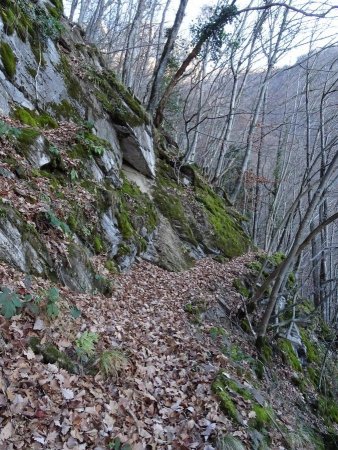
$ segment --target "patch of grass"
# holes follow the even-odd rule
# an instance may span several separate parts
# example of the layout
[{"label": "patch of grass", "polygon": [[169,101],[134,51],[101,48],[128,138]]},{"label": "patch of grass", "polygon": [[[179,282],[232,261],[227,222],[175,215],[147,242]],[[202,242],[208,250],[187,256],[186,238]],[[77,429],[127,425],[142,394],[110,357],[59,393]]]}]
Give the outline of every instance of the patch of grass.
[{"label": "patch of grass", "polygon": [[318,400],[318,411],[319,415],[323,418],[324,422],[328,425],[330,425],[334,423],[338,424],[338,404],[337,400],[323,396],[320,396]]},{"label": "patch of grass", "polygon": [[286,257],[284,253],[280,252],[277,252],[272,255],[268,257],[268,259],[272,264],[272,265],[276,267],[280,265],[285,259]]},{"label": "patch of grass", "polygon": [[326,450],[322,439],[320,435],[319,435],[313,430],[303,426],[298,426],[296,432],[288,432],[285,436],[291,450],[297,450],[301,449],[314,448],[317,450]]},{"label": "patch of grass", "polygon": [[99,235],[95,235],[93,239],[93,243],[94,249],[96,254],[98,254],[102,253],[105,249],[105,247],[101,238]]},{"label": "patch of grass", "polygon": [[118,378],[119,374],[123,368],[127,365],[128,361],[127,357],[125,355],[121,350],[116,349],[114,350],[106,350],[101,353],[99,359],[99,369],[102,374],[106,377],[111,377],[114,379]]},{"label": "patch of grass", "polygon": [[250,425],[254,428],[261,430],[268,427],[272,422],[273,415],[273,411],[271,407],[264,407],[257,404],[253,404],[253,410],[256,416],[252,419],[250,421]]},{"label": "patch of grass", "polygon": [[119,271],[115,261],[111,260],[107,260],[105,263],[105,267],[110,273],[115,274],[119,273]]},{"label": "patch of grass", "polygon": [[209,332],[212,339],[215,340],[219,337],[227,335],[224,329],[225,328],[219,327],[214,327],[210,328]]},{"label": "patch of grass", "polygon": [[4,42],[0,42],[0,54],[3,66],[6,74],[11,81],[14,77],[16,73],[16,57],[11,47],[8,43]]},{"label": "patch of grass", "polygon": [[251,263],[247,264],[247,267],[251,270],[255,272],[260,273],[263,267],[262,263],[259,261],[252,261]]}]

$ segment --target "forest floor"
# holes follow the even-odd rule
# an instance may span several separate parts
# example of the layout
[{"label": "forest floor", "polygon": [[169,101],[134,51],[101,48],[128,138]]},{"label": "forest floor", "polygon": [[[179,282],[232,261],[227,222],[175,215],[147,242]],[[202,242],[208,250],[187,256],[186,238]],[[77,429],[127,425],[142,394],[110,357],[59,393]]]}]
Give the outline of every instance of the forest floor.
[{"label": "forest floor", "polygon": [[[241,424],[235,423],[222,413],[218,400],[211,390],[212,383],[219,371],[247,385],[259,383],[249,365],[257,356],[252,337],[231,321],[231,317],[242,305],[241,297],[233,286],[233,280],[248,271],[247,264],[255,258],[252,253],[221,264],[209,258],[198,262],[194,268],[180,273],[171,273],[141,260],[128,273],[112,276],[114,287],[112,296],[77,294],[63,287],[58,287],[60,295],[58,302],[59,316],[52,319],[41,311],[38,317],[26,310],[8,320],[0,316],[0,449],[119,449],[118,438],[133,449],[214,449],[215,436],[229,434],[237,437],[250,449],[248,423],[253,416],[252,402],[239,397],[235,400],[242,416]],[[80,373],[72,373],[44,360],[42,355],[35,354],[29,344],[33,335],[39,339],[41,348],[51,342],[61,351],[75,359],[80,357],[74,351],[76,340],[90,330],[98,338],[92,360],[104,351],[113,348],[117,357],[109,362],[116,373],[106,377],[100,372],[90,375],[83,360]],[[284,449],[279,423],[292,432],[297,429],[297,417],[291,415],[294,402],[304,403],[301,393],[288,380],[290,371],[280,364],[274,383],[266,380],[261,383],[262,395],[269,404],[273,405],[276,415],[270,434],[272,449]],[[21,295],[38,293],[40,301],[51,286],[47,280],[32,278],[28,284],[25,275],[0,263],[0,285],[8,287]],[[211,310],[217,315],[220,300],[225,303],[229,321],[225,336],[218,336]],[[224,338],[228,349],[224,350]]]}]

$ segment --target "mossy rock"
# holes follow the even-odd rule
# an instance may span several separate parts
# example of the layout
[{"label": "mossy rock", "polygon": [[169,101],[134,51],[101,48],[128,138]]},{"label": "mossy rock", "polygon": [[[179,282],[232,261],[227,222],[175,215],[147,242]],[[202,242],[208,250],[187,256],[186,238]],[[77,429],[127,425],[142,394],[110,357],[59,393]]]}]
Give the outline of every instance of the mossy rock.
[{"label": "mossy rock", "polygon": [[35,111],[32,111],[26,108],[17,106],[13,111],[12,116],[23,124],[27,125],[31,127],[42,127],[57,128],[57,121],[49,115],[45,113],[39,114]]},{"label": "mossy rock", "polygon": [[237,279],[234,279],[233,284],[234,287],[243,297],[248,298],[251,296],[251,292],[250,291],[246,286],[243,280],[239,278],[235,278]]},{"label": "mossy rock", "polygon": [[247,251],[249,247],[250,241],[248,237],[244,232],[239,222],[244,219],[244,218],[237,214],[228,207],[223,199],[216,194],[207,184],[200,181],[196,189],[196,198],[205,208],[210,222],[213,228],[215,244],[222,252],[225,256],[230,258],[241,255]]},{"label": "mossy rock", "polygon": [[154,201],[157,206],[163,215],[166,217],[177,232],[183,239],[193,244],[194,245],[198,245],[195,235],[192,229],[184,209],[183,204],[179,196],[172,191],[168,189],[162,187],[158,187],[154,194]]},{"label": "mossy rock", "polygon": [[184,307],[184,311],[189,314],[192,323],[199,324],[202,322],[202,314],[207,311],[207,305],[204,301],[200,300],[195,301],[197,302],[191,303],[187,303]]},{"label": "mossy rock", "polygon": [[76,100],[80,100],[84,98],[84,94],[79,81],[73,74],[73,71],[67,57],[63,54],[60,59],[60,62],[57,68],[58,72],[62,74],[69,95],[72,99]]},{"label": "mossy rock", "polygon": [[16,139],[15,146],[15,147],[19,154],[23,154],[21,155],[26,156],[28,155],[32,145],[34,144],[37,138],[41,135],[40,131],[34,128],[22,128],[19,134]]},{"label": "mossy rock", "polygon": [[121,187],[117,192],[119,197],[119,203],[116,215],[119,229],[124,239],[127,241],[133,242],[138,248],[138,253],[141,253],[146,250],[147,244],[142,234],[142,229],[146,230],[147,234],[151,234],[157,225],[158,221],[158,215],[150,198],[145,194],[141,192],[137,185],[123,177],[123,183]]},{"label": "mossy rock", "polygon": [[75,107],[68,101],[67,100],[63,100],[59,103],[49,103],[47,106],[48,110],[51,110],[55,117],[60,120],[61,119],[72,120],[76,123],[81,123],[81,118],[79,113]]},{"label": "mossy rock", "polygon": [[302,366],[300,361],[294,349],[292,344],[289,340],[285,339],[280,339],[278,342],[278,347],[281,352],[284,362],[288,364],[292,369],[299,372],[302,371]]},{"label": "mossy rock", "polygon": [[14,52],[9,44],[5,42],[1,42],[0,45],[0,54],[2,62],[5,72],[9,79],[13,79],[16,73],[16,57],[14,53]]},{"label": "mossy rock", "polygon": [[62,15],[61,10],[61,0],[56,0],[53,5],[42,6],[39,2],[28,2],[23,0],[19,1],[15,0],[2,0],[0,7],[0,11],[1,17],[4,23],[4,29],[7,34],[12,34],[16,32],[20,39],[25,42],[28,38],[37,63],[41,62],[42,51],[46,46],[47,38],[57,39],[60,35],[62,30],[60,19]]},{"label": "mossy rock", "polygon": [[124,85],[118,81],[116,75],[111,71],[106,70],[100,73],[91,69],[88,73],[88,78],[96,88],[96,97],[102,104],[105,109],[110,115],[113,121],[121,125],[125,125],[128,124],[133,127],[139,126],[150,123],[150,118],[140,103]]},{"label": "mossy rock", "polygon": [[302,341],[306,348],[306,357],[309,363],[319,363],[321,358],[320,357],[320,350],[313,342],[313,341],[310,336],[310,332],[309,331],[304,329],[300,329],[300,336],[301,334]]},{"label": "mossy rock", "polygon": [[78,373],[78,369],[76,364],[66,353],[59,350],[54,344],[49,343],[41,344],[39,338],[35,337],[30,337],[29,344],[34,353],[42,355],[44,363],[57,364],[59,367],[64,369],[71,373]]}]

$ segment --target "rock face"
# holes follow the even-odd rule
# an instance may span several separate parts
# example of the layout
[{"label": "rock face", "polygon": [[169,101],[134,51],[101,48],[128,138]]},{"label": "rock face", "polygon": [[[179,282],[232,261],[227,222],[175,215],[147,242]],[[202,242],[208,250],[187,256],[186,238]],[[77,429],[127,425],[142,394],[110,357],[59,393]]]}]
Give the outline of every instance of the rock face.
[{"label": "rock face", "polygon": [[121,144],[125,161],[127,162],[136,169],[143,174],[150,177],[155,177],[155,160],[153,146],[154,148],[151,127],[142,125],[142,126],[133,128],[127,127],[119,127]]},{"label": "rock face", "polygon": [[[184,177],[177,176],[170,160],[165,137],[155,142],[150,118],[138,100],[118,80],[113,72],[108,69],[96,48],[86,44],[79,29],[73,28],[64,18],[57,2],[42,1],[7,0],[0,5],[0,180],[2,198],[0,204],[0,259],[27,273],[48,277],[81,292],[109,291],[105,278],[108,271],[127,270],[137,258],[141,257],[170,270],[188,269],[196,259],[215,254],[234,256],[246,250],[248,242],[236,218],[232,217],[223,201],[190,168]],[[156,161],[154,147],[161,153]]]},{"label": "rock face", "polygon": [[[107,69],[96,53],[92,55],[79,33],[72,33],[68,22],[60,17],[60,24],[63,28],[62,42],[67,42],[67,49],[63,48],[58,39],[54,40],[44,35],[41,52],[35,48],[34,35],[25,42],[20,37],[18,29],[11,34],[6,33],[6,23],[0,19],[0,38],[2,46],[10,47],[14,60],[15,71],[11,76],[6,72],[8,53],[0,59],[0,89],[1,93],[0,108],[0,113],[8,116],[16,105],[32,110],[46,110],[52,115],[92,122],[98,136],[111,144],[111,151],[102,158],[107,172],[114,167],[119,170],[124,159],[145,175],[155,177],[155,160],[151,127],[145,124],[134,127],[127,123],[123,127],[123,139],[118,139],[116,130],[122,131],[120,126],[110,119],[103,104],[94,93],[88,76],[86,84],[73,68],[73,62],[78,60],[91,66],[91,73],[102,73]],[[2,8],[25,17],[32,21],[36,20],[42,10],[47,17],[52,4],[47,1],[30,2],[34,5],[26,10],[19,5],[15,5]],[[123,96],[118,100],[125,102],[125,108],[128,109],[128,103]]]}]

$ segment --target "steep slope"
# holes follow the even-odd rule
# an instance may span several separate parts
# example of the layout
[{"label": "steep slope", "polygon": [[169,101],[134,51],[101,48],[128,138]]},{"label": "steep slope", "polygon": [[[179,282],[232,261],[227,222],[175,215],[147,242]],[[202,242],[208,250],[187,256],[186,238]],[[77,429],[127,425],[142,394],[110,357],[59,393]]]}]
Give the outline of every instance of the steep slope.
[{"label": "steep slope", "polygon": [[79,291],[110,291],[94,255],[103,255],[99,263],[112,271],[129,268],[138,255],[175,271],[189,267],[195,259],[210,254],[232,257],[247,251],[249,241],[240,225],[241,220],[222,199],[215,195],[198,174],[193,180],[186,177],[180,182],[180,174],[174,170],[175,158],[168,158],[168,144],[163,136],[154,137],[150,119],[140,103],[107,68],[98,51],[84,42],[80,30],[70,26],[62,16],[62,3],[45,1],[31,2],[6,0],[0,7],[1,16],[0,59],[1,120],[0,137],[2,143],[1,164],[2,198],[0,232],[0,258],[25,272],[46,276]]}]

